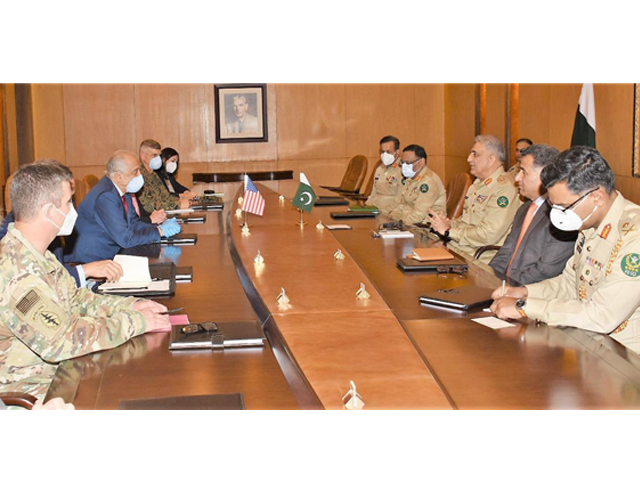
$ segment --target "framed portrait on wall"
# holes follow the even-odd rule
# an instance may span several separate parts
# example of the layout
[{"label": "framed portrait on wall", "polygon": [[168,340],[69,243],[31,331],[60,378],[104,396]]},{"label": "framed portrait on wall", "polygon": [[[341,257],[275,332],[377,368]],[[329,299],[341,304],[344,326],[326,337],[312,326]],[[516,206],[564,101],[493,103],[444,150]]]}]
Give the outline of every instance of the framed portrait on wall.
[{"label": "framed portrait on wall", "polygon": [[223,85],[214,85],[216,124],[216,143],[268,142],[267,108],[267,99],[266,84],[225,84]]}]

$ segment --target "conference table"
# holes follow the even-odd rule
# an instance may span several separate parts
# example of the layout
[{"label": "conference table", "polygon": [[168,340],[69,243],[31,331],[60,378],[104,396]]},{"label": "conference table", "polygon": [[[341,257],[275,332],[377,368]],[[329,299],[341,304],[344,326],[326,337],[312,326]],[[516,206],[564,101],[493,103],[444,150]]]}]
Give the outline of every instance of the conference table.
[{"label": "conference table", "polygon": [[[276,181],[256,183],[266,202],[264,216],[247,215],[250,230],[243,232],[244,217],[236,214],[242,184],[227,184],[223,212],[207,212],[205,224],[184,224],[183,232],[199,234],[196,246],[182,246],[175,265],[193,267],[193,282],[177,285],[175,297],[159,301],[171,308],[184,307],[191,322],[259,320],[267,339],[265,347],[216,351],[168,351],[168,333],[152,333],[137,337],[118,348],[62,362],[48,396],[60,395],[80,409],[116,409],[121,400],[242,393],[246,409],[341,409],[352,381],[367,409],[634,409],[640,408],[640,357],[608,336],[572,328],[554,327],[528,320],[495,331],[470,319],[491,315],[480,310],[465,311],[421,306],[417,297],[434,290],[472,285],[496,288],[500,282],[486,265],[447,246],[470,266],[467,274],[403,273],[396,265],[397,259],[409,255],[414,247],[440,245],[439,240],[421,228],[412,228],[413,238],[384,239],[372,235],[386,219],[332,220],[330,212],[347,210],[344,206],[317,207],[302,216],[307,225],[299,226],[300,212],[290,204],[298,182]],[[319,229],[319,224],[348,223],[352,230]],[[163,247],[156,247],[150,261],[166,261]],[[369,295],[368,299],[356,297],[361,286]],[[283,288],[289,303],[277,302]],[[253,262],[259,251],[265,263]],[[339,248],[345,256],[342,260],[334,257]]]}]

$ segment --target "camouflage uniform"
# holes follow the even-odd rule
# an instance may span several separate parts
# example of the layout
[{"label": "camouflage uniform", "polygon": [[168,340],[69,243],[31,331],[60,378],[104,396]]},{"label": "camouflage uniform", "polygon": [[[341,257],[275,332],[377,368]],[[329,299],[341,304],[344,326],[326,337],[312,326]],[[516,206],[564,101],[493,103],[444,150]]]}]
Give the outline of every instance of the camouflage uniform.
[{"label": "camouflage uniform", "polygon": [[48,250],[42,256],[11,223],[7,236],[0,242],[0,391],[22,391],[43,399],[56,371],[58,362],[89,353],[118,346],[132,337],[145,332],[146,323],[143,314],[131,308],[136,299],[129,297],[103,296],[94,294],[87,289],[77,287],[71,276]]},{"label": "camouflage uniform", "polygon": [[403,177],[399,163],[397,161],[388,167],[383,164],[379,165],[374,174],[374,181],[371,196],[366,200],[366,205],[374,205],[378,207],[382,213],[388,214],[390,211],[390,205],[394,200],[399,189],[400,183]]},{"label": "camouflage uniform", "polygon": [[427,221],[427,217],[429,209],[446,212],[446,193],[445,188],[439,176],[426,166],[411,179],[403,178],[401,182],[401,186],[394,200],[389,206],[390,210],[389,216],[395,220],[401,220],[406,224],[413,224]]},{"label": "camouflage uniform", "polygon": [[[504,168],[500,167],[484,181],[477,178],[469,188],[465,197],[462,214],[459,218],[452,220],[449,235],[463,252],[473,255],[476,249],[482,246],[493,245],[502,245],[510,229],[516,212],[521,204],[518,190],[513,183],[511,177],[505,173]],[[493,257],[481,259],[487,262]]]},{"label": "camouflage uniform", "polygon": [[640,354],[640,207],[626,200],[619,194],[599,227],[581,231],[575,246],[574,254],[568,261],[561,275],[535,284],[527,285],[528,297],[524,310],[529,318],[539,320],[551,325],[571,326],[609,335],[635,352]]},{"label": "camouflage uniform", "polygon": [[179,204],[177,198],[171,194],[154,171],[149,172],[141,161],[141,170],[144,180],[144,187],[135,195],[147,213],[151,213],[155,210],[169,210],[178,208]]}]

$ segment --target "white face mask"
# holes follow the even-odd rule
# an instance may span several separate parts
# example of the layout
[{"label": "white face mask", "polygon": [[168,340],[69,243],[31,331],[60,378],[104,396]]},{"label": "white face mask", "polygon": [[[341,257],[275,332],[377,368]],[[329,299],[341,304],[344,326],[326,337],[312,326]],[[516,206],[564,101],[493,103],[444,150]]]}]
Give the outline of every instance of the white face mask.
[{"label": "white face mask", "polygon": [[584,197],[583,199],[570,209],[563,211],[562,207],[553,206],[550,213],[550,220],[555,227],[563,231],[576,231],[580,229],[585,221],[586,221],[593,215],[599,206],[595,205],[593,210],[585,219],[581,219],[579,215],[574,211],[590,194]]},{"label": "white face mask", "polygon": [[384,151],[381,155],[381,161],[385,166],[389,166],[394,163],[395,159],[395,156]]},{"label": "white face mask", "polygon": [[49,218],[47,218],[58,230],[57,236],[67,236],[71,234],[78,216],[78,215],[73,205],[72,204],[69,211],[66,215],[56,207],[52,206],[62,215],[66,217],[62,225],[63,226],[59,226]]},{"label": "white face mask", "polygon": [[152,170],[157,170],[161,168],[162,164],[162,160],[160,156],[154,156],[156,157],[152,158],[149,165]]},{"label": "white face mask", "polygon": [[141,174],[131,179],[127,185],[127,189],[126,189],[128,193],[137,193],[144,185],[144,178]]},{"label": "white face mask", "polygon": [[177,162],[170,162],[165,164],[165,169],[167,173],[174,174],[177,169]]},{"label": "white face mask", "polygon": [[412,164],[402,163],[402,173],[405,178],[412,178],[414,177],[416,173],[413,168],[415,164]]}]

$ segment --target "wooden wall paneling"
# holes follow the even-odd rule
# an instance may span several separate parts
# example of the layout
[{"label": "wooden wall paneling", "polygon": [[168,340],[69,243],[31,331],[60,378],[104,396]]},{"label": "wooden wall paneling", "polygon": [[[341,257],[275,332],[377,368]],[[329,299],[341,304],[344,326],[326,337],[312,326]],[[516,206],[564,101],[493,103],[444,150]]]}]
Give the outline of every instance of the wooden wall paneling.
[{"label": "wooden wall paneling", "polygon": [[52,158],[66,164],[64,111],[63,88],[62,84],[32,84],[32,98],[34,141],[34,153],[36,159]]},{"label": "wooden wall paneling", "polygon": [[632,176],[633,134],[633,119],[634,91],[633,84],[595,84],[594,88],[596,117],[596,144],[597,148],[613,169],[616,175],[627,176]]},{"label": "wooden wall paneling", "polygon": [[190,84],[139,84],[134,86],[135,97],[136,145],[148,138],[156,139],[163,147],[171,147],[179,152],[181,164],[197,161],[203,161],[207,159],[206,134],[206,98],[205,93],[206,85]]},{"label": "wooden wall paneling", "polygon": [[519,96],[520,110],[519,114],[520,130],[520,137],[530,138],[535,143],[544,143],[559,148],[551,143],[550,136],[550,118],[549,113],[551,94],[551,86],[548,84],[525,84],[521,83],[519,86]]},{"label": "wooden wall paneling", "polygon": [[445,115],[444,84],[417,84],[415,88],[415,134],[416,142],[424,147],[428,156],[428,166],[445,182],[446,173],[445,152]]},{"label": "wooden wall paneling", "polygon": [[6,175],[10,175],[18,169],[18,139],[16,115],[15,92],[15,84],[4,84],[3,94],[4,92],[3,100],[5,120],[5,127],[6,129],[4,137],[6,144],[4,150],[8,158],[4,162],[9,165],[9,170]]},{"label": "wooden wall paneling", "polygon": [[379,140],[386,135],[393,135],[399,138],[403,147],[409,144],[418,143],[415,134],[415,86],[410,84],[346,84],[346,126],[347,156],[364,155],[370,159],[379,157]]},{"label": "wooden wall paneling", "polygon": [[[5,94],[4,92],[5,88],[4,84],[0,84],[0,187],[2,187],[2,192],[4,192],[4,187],[6,179],[8,176],[8,169],[5,165],[6,154],[5,153],[5,139],[4,141],[6,127],[5,126],[6,120],[4,102]],[[4,206],[4,194],[0,200]]]},{"label": "wooden wall paneling", "polygon": [[520,136],[519,109],[519,84],[508,84],[507,130],[506,134],[507,136],[505,146],[507,154],[506,161],[508,167],[515,165],[516,161],[515,156],[515,148],[517,140],[522,137]]},{"label": "wooden wall paneling", "polygon": [[138,147],[136,131],[134,100],[134,86],[130,84],[63,84],[66,157],[68,166],[104,166],[113,152],[119,149],[128,149],[137,153]]},{"label": "wooden wall paneling", "polygon": [[346,94],[344,85],[334,84],[280,84],[276,87],[278,107],[277,125],[278,129],[278,160],[288,160],[317,159],[321,162],[325,159],[339,159],[347,157],[346,122]]},{"label": "wooden wall paneling", "polygon": [[486,102],[487,106],[486,113],[486,124],[485,133],[493,135],[500,139],[504,143],[506,143],[506,123],[507,101],[507,84],[486,84]]},{"label": "wooden wall paneling", "polygon": [[34,151],[33,124],[33,120],[31,94],[31,84],[15,84],[15,95],[17,134],[18,156],[18,162],[21,166],[31,163],[35,160]]},{"label": "wooden wall paneling", "polygon": [[[551,93],[548,113],[550,120],[550,143],[561,151],[570,147],[572,133],[582,84],[552,84],[550,90]],[[597,98],[596,100],[596,113],[598,109]]]},{"label": "wooden wall paneling", "polygon": [[441,179],[446,183],[454,175],[462,171],[468,172],[467,158],[475,137],[476,117],[475,107],[476,103],[476,84],[446,84],[445,89],[445,151],[446,161],[445,178]]}]

